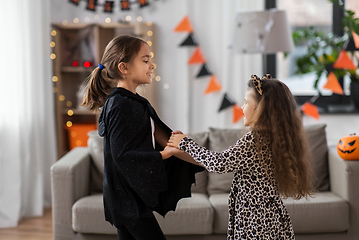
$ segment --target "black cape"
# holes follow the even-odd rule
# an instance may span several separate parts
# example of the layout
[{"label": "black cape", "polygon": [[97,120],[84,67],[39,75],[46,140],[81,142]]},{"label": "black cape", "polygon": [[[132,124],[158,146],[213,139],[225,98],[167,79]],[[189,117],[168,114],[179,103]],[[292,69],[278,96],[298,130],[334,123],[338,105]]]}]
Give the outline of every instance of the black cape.
[{"label": "black cape", "polygon": [[123,88],[114,88],[112,92],[106,101],[99,119],[99,135],[104,137],[104,174],[103,191],[105,219],[117,227],[123,224],[134,227],[139,219],[150,217],[153,210],[164,216],[169,210],[175,210],[178,201],[182,198],[191,196],[191,186],[195,181],[195,173],[204,170],[204,168],[188,163],[175,157],[163,160],[159,151],[164,149],[156,142],[156,150],[153,146],[150,118],[170,136],[172,131],[166,124],[162,122],[151,105],[146,99]]}]

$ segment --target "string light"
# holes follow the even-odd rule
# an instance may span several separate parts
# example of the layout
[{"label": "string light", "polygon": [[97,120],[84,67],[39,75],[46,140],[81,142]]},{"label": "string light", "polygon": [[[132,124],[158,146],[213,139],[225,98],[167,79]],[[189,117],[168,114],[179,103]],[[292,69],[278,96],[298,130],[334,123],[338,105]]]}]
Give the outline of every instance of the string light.
[{"label": "string light", "polygon": [[138,22],[142,22],[142,17],[140,16],[138,16],[137,19]]},{"label": "string light", "polygon": [[87,22],[91,21],[90,20],[90,18],[89,17],[85,17],[84,21]]},{"label": "string light", "polygon": [[74,113],[73,110],[68,110],[67,114],[69,115],[67,116],[73,116]]},{"label": "string light", "polygon": [[75,23],[79,23],[79,18],[74,18],[73,22]]},{"label": "string light", "polygon": [[169,89],[169,84],[164,84],[163,88],[164,86],[164,89]]},{"label": "string light", "polygon": [[59,98],[60,101],[64,101],[65,100],[65,96],[64,95],[60,95]]},{"label": "string light", "polygon": [[53,82],[57,82],[58,81],[58,77],[57,76],[53,76],[52,79]]},{"label": "string light", "polygon": [[131,21],[131,16],[126,16],[126,21]]},{"label": "string light", "polygon": [[71,137],[75,137],[73,138],[77,137],[77,132],[73,131],[71,133]]},{"label": "string light", "polygon": [[64,25],[68,25],[68,21],[66,20],[65,20],[61,23]]},{"label": "string light", "polygon": [[82,141],[81,140],[77,140],[76,143],[77,146],[81,146],[82,145]]},{"label": "string light", "polygon": [[157,66],[155,63],[154,64],[153,62],[154,68],[155,70]]},{"label": "string light", "polygon": [[152,41],[147,41],[147,43],[149,46],[150,48],[152,45]]},{"label": "string light", "polygon": [[147,35],[151,37],[153,34],[153,33],[150,29],[147,33]]},{"label": "string light", "polygon": [[147,26],[152,26],[152,22],[151,21],[147,21]]},{"label": "string light", "polygon": [[72,106],[72,102],[71,101],[67,101],[66,104],[67,107],[71,107]]},{"label": "string light", "polygon": [[100,17],[97,13],[94,17],[94,19],[98,20]]},{"label": "string light", "polygon": [[54,41],[53,40],[50,44],[50,48],[51,46],[52,48],[56,46],[54,45],[56,45]]},{"label": "string light", "polygon": [[161,79],[161,77],[160,76],[156,76],[155,79],[158,83]]},{"label": "string light", "polygon": [[154,53],[152,52],[150,52],[151,58],[155,57],[154,56]]},{"label": "string light", "polygon": [[105,19],[106,24],[107,23],[111,23],[111,17],[110,19],[109,17]]},{"label": "string light", "polygon": [[54,87],[53,90],[54,93],[57,93],[58,91],[57,87]]},{"label": "string light", "polygon": [[52,36],[56,36],[57,33],[56,30],[52,30],[51,33]]},{"label": "string light", "polygon": [[56,57],[56,54],[52,53],[50,56],[50,57],[53,61]]},{"label": "string light", "polygon": [[66,124],[67,127],[72,127],[73,123],[71,121],[67,121]]}]

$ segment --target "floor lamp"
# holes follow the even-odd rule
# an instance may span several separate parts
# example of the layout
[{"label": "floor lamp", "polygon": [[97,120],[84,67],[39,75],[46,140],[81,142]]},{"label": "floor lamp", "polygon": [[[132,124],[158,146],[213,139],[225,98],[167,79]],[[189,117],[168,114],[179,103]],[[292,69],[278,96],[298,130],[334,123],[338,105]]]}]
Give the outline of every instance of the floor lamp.
[{"label": "floor lamp", "polygon": [[284,52],[288,53],[294,49],[294,45],[292,35],[285,11],[281,11],[274,9],[264,11],[248,12],[238,12],[235,17],[236,25],[234,33],[234,39],[233,46],[238,54],[259,53],[263,53],[263,74],[267,73],[266,54],[273,54],[279,52]]}]

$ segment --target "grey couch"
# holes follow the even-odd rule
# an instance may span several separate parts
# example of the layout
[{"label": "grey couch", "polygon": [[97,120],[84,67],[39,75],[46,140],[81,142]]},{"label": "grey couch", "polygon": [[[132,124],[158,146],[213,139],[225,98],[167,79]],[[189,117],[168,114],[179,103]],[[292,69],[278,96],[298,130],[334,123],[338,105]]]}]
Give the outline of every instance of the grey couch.
[{"label": "grey couch", "polygon": [[[313,167],[316,177],[314,184],[318,190],[313,198],[297,200],[285,199],[284,202],[289,212],[297,239],[313,239],[317,240],[326,239],[359,239],[359,187],[359,161],[344,161],[338,156],[335,145],[328,148],[325,133],[325,125],[308,126],[306,128],[313,156]],[[72,150],[52,166],[51,171],[53,224],[54,240],[75,239],[116,239],[116,229],[104,220],[102,197],[102,175],[103,167],[102,140],[95,131],[89,133],[90,137],[87,147],[79,147]],[[156,213],[156,217],[168,240],[191,239],[226,239],[228,216],[227,200],[232,178],[232,174],[223,174],[209,173],[205,171],[196,175],[196,185],[192,186],[192,197],[180,200],[175,211],[168,213],[164,219]],[[237,141],[244,132],[240,130],[210,129],[209,132],[192,135],[198,143],[214,151],[222,151]]]}]

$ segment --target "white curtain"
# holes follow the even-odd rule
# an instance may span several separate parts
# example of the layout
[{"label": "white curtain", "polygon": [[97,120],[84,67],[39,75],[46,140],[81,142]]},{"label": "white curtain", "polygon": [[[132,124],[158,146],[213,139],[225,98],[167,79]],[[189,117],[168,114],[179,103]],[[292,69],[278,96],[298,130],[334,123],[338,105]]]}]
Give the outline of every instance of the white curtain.
[{"label": "white curtain", "polygon": [[49,4],[47,0],[8,0],[1,1],[0,14],[0,98],[1,105],[0,116],[0,228],[16,226],[22,217],[37,216],[42,215],[44,207],[51,205],[50,175],[50,166],[56,159],[54,116],[51,81],[50,38]]}]

